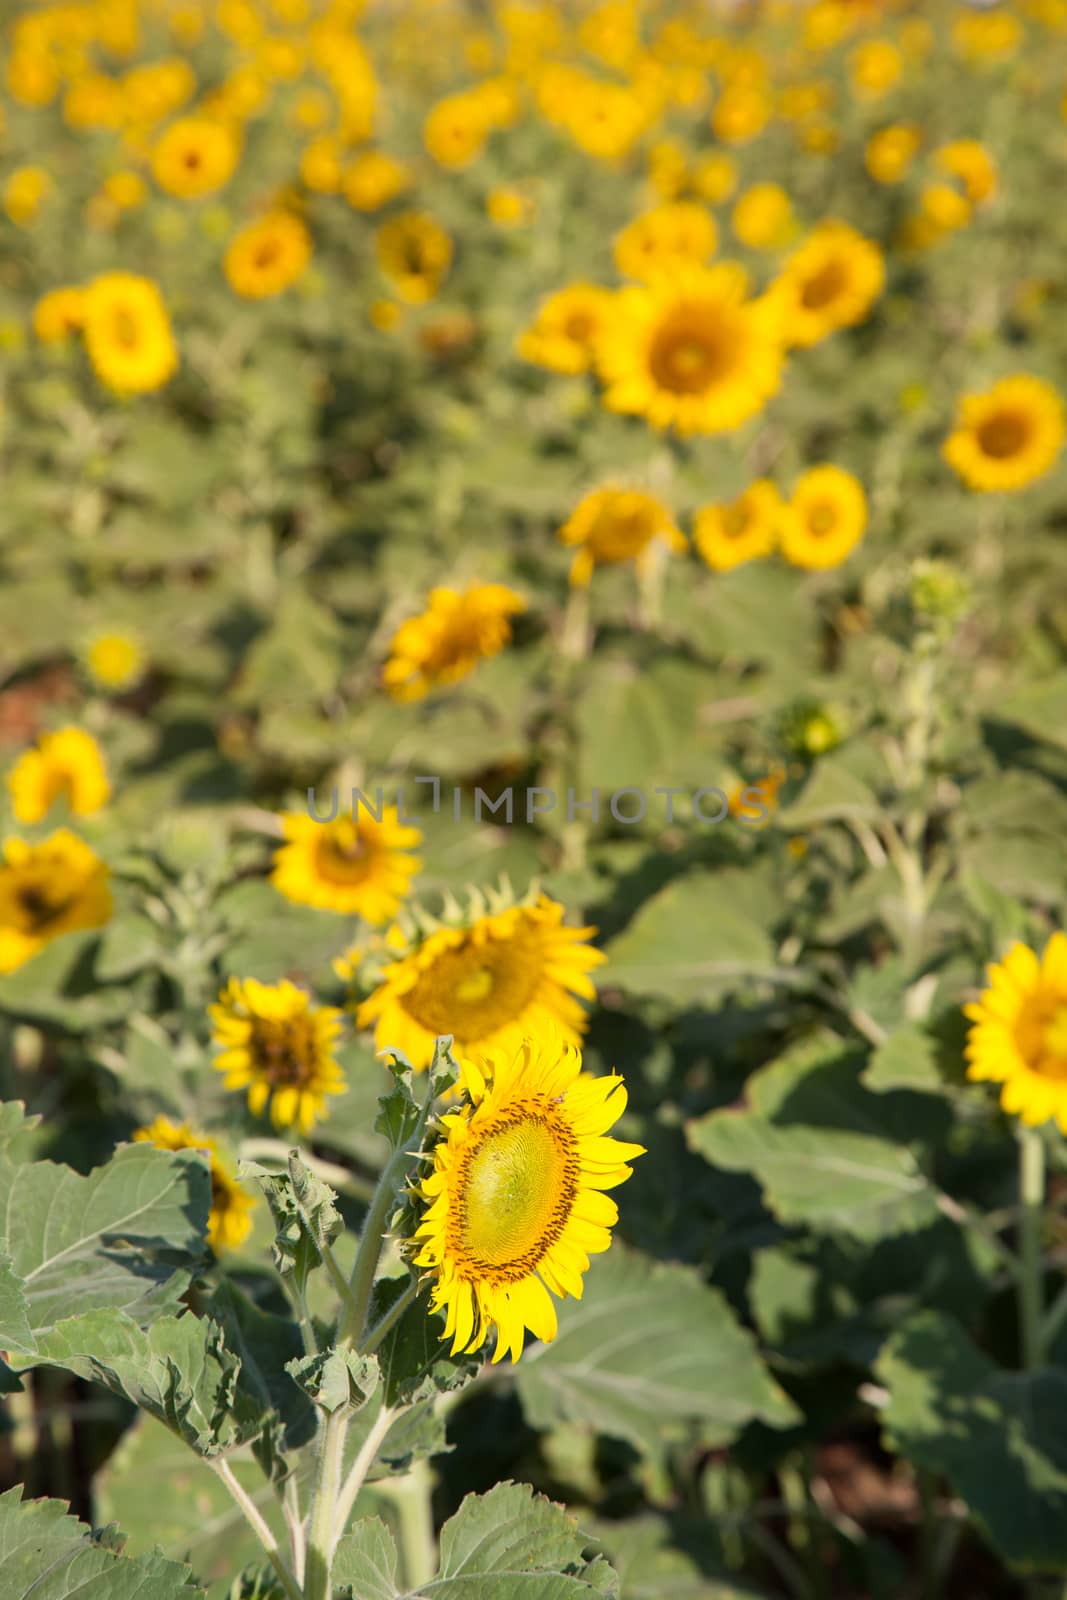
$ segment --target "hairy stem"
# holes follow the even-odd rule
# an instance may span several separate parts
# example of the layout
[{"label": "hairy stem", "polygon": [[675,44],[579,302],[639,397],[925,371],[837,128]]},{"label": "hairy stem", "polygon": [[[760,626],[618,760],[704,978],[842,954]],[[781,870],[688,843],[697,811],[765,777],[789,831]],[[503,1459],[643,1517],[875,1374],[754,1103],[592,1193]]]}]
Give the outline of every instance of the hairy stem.
[{"label": "hairy stem", "polygon": [[279,1547],[273,1533],[253,1501],[238,1481],[225,1458],[219,1458],[206,1463],[223,1484],[241,1511],[267,1554],[289,1600],[302,1600],[301,1588]]},{"label": "hairy stem", "polygon": [[333,1543],[335,1548],[338,1539],[343,1535],[357,1497],[382,1443],[398,1413],[383,1404],[342,1485],[335,1506]]}]

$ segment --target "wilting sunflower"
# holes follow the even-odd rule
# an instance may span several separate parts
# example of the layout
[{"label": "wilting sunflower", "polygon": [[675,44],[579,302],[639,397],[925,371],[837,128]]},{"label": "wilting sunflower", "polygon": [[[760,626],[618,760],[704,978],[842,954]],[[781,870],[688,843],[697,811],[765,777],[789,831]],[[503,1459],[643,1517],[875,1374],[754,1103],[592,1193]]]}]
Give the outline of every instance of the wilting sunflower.
[{"label": "wilting sunflower", "polygon": [[780,304],[783,336],[791,346],[812,346],[838,329],[863,322],[885,284],[885,261],[877,245],[846,223],[831,220],[818,225],[786,263],[768,298]]},{"label": "wilting sunflower", "polygon": [[152,169],[157,183],[167,194],[184,199],[200,198],[218,192],[234,173],[240,156],[240,142],[231,124],[211,118],[194,116],[180,119],[167,129],[153,150]]},{"label": "wilting sunflower", "polygon": [[67,932],[101,926],[111,917],[112,907],[107,868],[89,846],[68,830],[62,828],[35,845],[15,836],[5,840],[0,868],[0,974],[14,971],[54,939]]},{"label": "wilting sunflower", "polygon": [[590,283],[577,282],[547,297],[539,306],[535,320],[518,339],[518,353],[525,361],[565,374],[576,374],[587,371],[593,364],[598,341],[607,329],[616,297],[612,291]]},{"label": "wilting sunflower", "polygon": [[695,514],[693,539],[698,552],[712,570],[723,572],[750,561],[769,555],[775,546],[782,509],[782,498],[777,488],[770,480],[762,479],[751,483],[734,501],[704,506]]},{"label": "wilting sunflower", "polygon": [[36,336],[42,343],[59,343],[82,330],[84,315],[84,290],[75,286],[65,286],[48,292],[37,301],[33,314],[33,329]]},{"label": "wilting sunflower", "polygon": [[274,985],[233,977],[208,1012],[214,1025],[214,1042],[221,1052],[213,1064],[224,1076],[224,1088],[236,1090],[248,1089],[247,1102],[252,1115],[260,1115],[269,1107],[271,1119],[277,1129],[296,1128],[306,1136],[316,1121],[327,1117],[325,1096],[345,1093],[348,1084],[333,1054],[343,1015],[337,1008],[313,1005],[309,995],[285,979]]},{"label": "wilting sunflower", "polygon": [[1040,959],[1030,947],[1016,942],[1001,963],[988,966],[989,985],[978,1001],[963,1008],[972,1025],[965,1050],[969,1079],[1002,1084],[1000,1102],[1004,1111],[1019,1115],[1024,1124],[1037,1125],[1054,1116],[1061,1129],[1067,1133],[1067,935],[1058,931],[1051,936]]},{"label": "wilting sunflower", "polygon": [[598,364],[606,389],[604,401],[609,410],[645,416],[655,428],[674,428],[682,434],[732,431],[761,410],[780,385],[783,355],[775,310],[764,301],[747,299],[747,275],[736,264],[723,264],[706,271],[678,272],[671,281],[647,288],[628,288],[618,294],[618,317],[598,347]]},{"label": "wilting sunflower", "polygon": [[495,1332],[494,1363],[508,1354],[517,1362],[528,1330],[546,1342],[557,1336],[557,1318],[552,1296],[581,1298],[590,1255],[607,1250],[619,1209],[605,1192],[631,1176],[630,1162],[645,1149],[605,1136],[626,1108],[626,1092],[619,1074],[596,1077],[583,1072],[579,1049],[549,1029],[461,1063],[462,1104],[441,1118],[442,1136],[433,1150],[433,1170],[417,1190],[428,1206],[414,1237],[419,1247],[413,1261],[433,1279],[432,1309],[446,1311],[445,1338],[451,1338],[453,1354],[477,1349]]},{"label": "wilting sunflower", "polygon": [[505,648],[511,638],[511,617],[525,610],[527,604],[516,592],[500,584],[473,584],[462,592],[442,587],[431,590],[426,611],[402,623],[392,639],[389,656],[382,673],[384,685],[395,700],[408,701],[422,698],[435,688],[451,686],[468,676],[481,660],[492,658]]},{"label": "wilting sunflower", "polygon": [[667,506],[655,496],[642,490],[618,487],[604,487],[585,495],[558,531],[558,538],[565,545],[578,547],[571,568],[570,583],[579,588],[588,584],[597,565],[615,564],[632,560],[641,568],[655,558],[658,549],[667,549],[681,554],[687,550],[687,543]]},{"label": "wilting sunflower", "polygon": [[91,815],[101,810],[110,798],[111,790],[102,753],[91,735],[77,727],[66,727],[41,736],[38,744],[22,754],[9,774],[7,781],[15,817],[19,822],[32,825],[42,821],[55,803],[62,799],[73,816]]},{"label": "wilting sunflower", "polygon": [[133,1142],[147,1142],[165,1151],[200,1150],[208,1155],[210,1170],[211,1200],[207,1232],[208,1242],[215,1251],[239,1248],[252,1229],[251,1213],[257,1201],[242,1188],[220,1154],[218,1143],[211,1135],[193,1128],[188,1122],[178,1123],[162,1115],[132,1133]]},{"label": "wilting sunflower", "polygon": [[680,266],[702,266],[715,252],[718,236],[715,220],[705,206],[693,201],[682,200],[661,205],[637,217],[615,237],[614,254],[617,267],[622,275],[648,283],[661,275],[674,273]]},{"label": "wilting sunflower", "polygon": [[852,474],[831,465],[821,465],[808,470],[796,483],[791,499],[780,511],[780,550],[790,564],[810,570],[833,568],[843,561],[863,536],[867,520],[867,502],[862,486]]},{"label": "wilting sunflower", "polygon": [[380,269],[399,298],[412,304],[421,304],[433,298],[450,267],[453,247],[449,235],[431,216],[420,212],[407,212],[391,219],[379,228],[376,238],[377,257]]},{"label": "wilting sunflower", "polygon": [[306,270],[311,258],[311,237],[304,223],[288,212],[278,211],[267,215],[246,226],[232,239],[225,254],[224,267],[227,279],[235,292],[245,298],[260,299],[276,296],[299,280]]},{"label": "wilting sunflower", "polygon": [[361,917],[375,927],[390,921],[410,891],[410,883],[422,864],[411,852],[422,840],[420,829],[399,823],[397,807],[383,807],[380,821],[363,806],[355,816],[342,814],[329,821],[319,821],[306,813],[285,813],[281,819],[287,843],[276,853],[270,882],[291,902]]},{"label": "wilting sunflower", "polygon": [[96,686],[107,691],[120,692],[134,687],[142,678],[145,668],[145,651],[140,641],[134,634],[127,632],[96,633],[88,642],[83,655],[85,669]]},{"label": "wilting sunflower", "polygon": [[1051,470],[1065,439],[1065,406],[1058,392],[1046,381],[1023,373],[1001,380],[988,390],[962,396],[954,430],[943,443],[943,456],[970,488],[987,492],[1009,492],[1022,489]]},{"label": "wilting sunflower", "polygon": [[86,346],[96,374],[103,384],[120,394],[149,392],[164,386],[178,367],[178,355],[166,309],[158,287],[146,278],[123,272],[111,272],[95,279],[86,291],[84,307],[84,333]]},{"label": "wilting sunflower", "polygon": [[523,1035],[554,1024],[571,1043],[578,1043],[587,1021],[581,1001],[595,999],[595,990],[588,974],[606,959],[588,943],[596,928],[563,926],[564,907],[542,893],[535,899],[496,911],[471,916],[464,926],[442,926],[385,966],[380,985],[356,1010],[359,1028],[373,1028],[378,1048],[397,1047],[420,1071],[431,1060],[435,1038],[446,1032],[454,1035],[457,1051],[516,1046]]}]

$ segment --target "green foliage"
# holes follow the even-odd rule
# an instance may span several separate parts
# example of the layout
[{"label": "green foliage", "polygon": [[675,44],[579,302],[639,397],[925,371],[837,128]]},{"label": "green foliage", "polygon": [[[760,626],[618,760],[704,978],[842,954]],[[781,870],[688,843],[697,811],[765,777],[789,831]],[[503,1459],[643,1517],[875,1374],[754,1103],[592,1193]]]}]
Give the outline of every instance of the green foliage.
[{"label": "green foliage", "polygon": [[3,1573],[5,1594],[12,1600],[27,1600],[45,1592],[56,1600],[127,1600],[150,1592],[154,1600],[189,1600],[202,1593],[189,1568],[152,1553],[131,1559],[122,1554],[122,1540],[113,1526],[97,1534],[64,1512],[61,1501],[23,1501],[18,1487],[0,1496],[0,1569]]}]

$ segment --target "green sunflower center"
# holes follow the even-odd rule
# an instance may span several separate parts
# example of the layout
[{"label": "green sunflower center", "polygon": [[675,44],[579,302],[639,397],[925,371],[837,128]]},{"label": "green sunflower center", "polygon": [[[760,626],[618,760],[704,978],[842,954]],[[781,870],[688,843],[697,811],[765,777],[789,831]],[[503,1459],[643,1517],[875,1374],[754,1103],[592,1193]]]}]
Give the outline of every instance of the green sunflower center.
[{"label": "green sunflower center", "polygon": [[568,1220],[576,1189],[576,1160],[571,1144],[560,1127],[533,1109],[490,1129],[467,1162],[462,1189],[460,1235],[464,1249],[478,1266],[513,1269],[520,1276],[531,1270],[560,1233]]}]

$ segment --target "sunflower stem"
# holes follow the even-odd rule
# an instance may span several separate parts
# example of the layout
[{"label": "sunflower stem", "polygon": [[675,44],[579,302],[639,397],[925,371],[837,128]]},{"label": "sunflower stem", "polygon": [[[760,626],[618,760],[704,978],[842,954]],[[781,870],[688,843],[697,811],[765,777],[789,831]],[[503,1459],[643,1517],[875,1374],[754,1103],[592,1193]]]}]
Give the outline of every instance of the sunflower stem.
[{"label": "sunflower stem", "polygon": [[420,1285],[413,1280],[405,1289],[390,1308],[369,1331],[360,1348],[364,1354],[374,1353],[418,1296]]},{"label": "sunflower stem", "polygon": [[1028,1372],[1041,1365],[1044,1351],[1042,1260],[1041,1231],[1045,1184],[1045,1165],[1044,1146],[1040,1131],[1034,1128],[1019,1127],[1019,1177],[1021,1208],[1020,1223],[1020,1247],[1019,1308],[1023,1365]]},{"label": "sunflower stem", "polygon": [[223,1484],[235,1502],[266,1552],[277,1575],[288,1600],[302,1600],[300,1586],[285,1559],[270,1528],[255,1504],[239,1482],[224,1457],[206,1463]]},{"label": "sunflower stem", "polygon": [[390,1484],[386,1492],[396,1508],[398,1540],[404,1581],[408,1589],[417,1592],[434,1578],[437,1566],[437,1553],[432,1510],[432,1480],[428,1462],[421,1460],[413,1464],[408,1474]]}]

